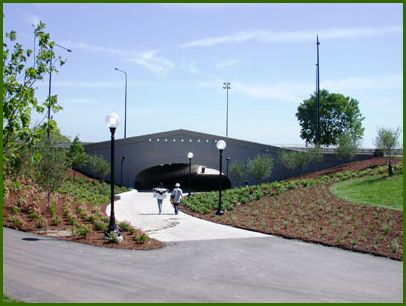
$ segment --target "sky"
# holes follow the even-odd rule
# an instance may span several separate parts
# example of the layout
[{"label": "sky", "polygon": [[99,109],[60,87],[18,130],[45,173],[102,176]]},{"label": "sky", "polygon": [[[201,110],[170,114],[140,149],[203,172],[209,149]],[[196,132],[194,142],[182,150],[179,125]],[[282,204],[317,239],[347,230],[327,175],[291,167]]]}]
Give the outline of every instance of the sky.
[{"label": "sky", "polygon": [[[299,146],[305,143],[300,137],[300,125],[295,115],[300,104],[314,93],[316,78],[316,35],[320,42],[320,87],[358,100],[365,130],[362,147],[373,148],[378,127],[403,128],[403,4],[167,4],[3,4],[3,34],[12,30],[17,31],[17,40],[26,48],[34,49],[33,25],[42,20],[46,25],[46,30],[57,44],[73,50],[69,53],[61,48],[54,48],[57,54],[67,59],[66,64],[52,78],[52,94],[56,94],[63,110],[53,115],[62,133],[73,139],[76,135],[84,142],[108,141],[111,135],[105,124],[105,116],[113,111],[121,117],[116,138],[124,138],[125,96],[125,74],[114,69],[124,70],[128,76],[126,135],[130,137],[178,129],[184,129],[223,136],[226,136],[227,92],[223,87],[224,82],[230,82],[228,94],[228,137],[273,145]],[[37,97],[43,101],[48,95],[48,76],[37,87]],[[33,121],[38,123],[45,115],[34,114]]]}]

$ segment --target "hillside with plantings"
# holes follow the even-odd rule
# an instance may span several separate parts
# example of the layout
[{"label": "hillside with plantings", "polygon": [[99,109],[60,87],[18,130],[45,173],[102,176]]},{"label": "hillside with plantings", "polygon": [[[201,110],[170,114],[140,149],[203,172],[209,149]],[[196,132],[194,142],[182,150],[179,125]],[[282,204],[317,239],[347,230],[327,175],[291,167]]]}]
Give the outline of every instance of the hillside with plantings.
[{"label": "hillside with plantings", "polygon": [[[153,249],[162,247],[163,243],[150,238],[146,233],[126,222],[117,222],[118,226],[124,239],[121,242],[105,239],[105,232],[109,223],[109,218],[105,212],[110,200],[110,184],[85,177],[79,174],[71,175],[64,180],[60,187],[51,195],[49,205],[47,201],[47,195],[31,178],[6,179],[4,187],[3,225],[20,230],[34,232],[41,235],[45,235],[67,240],[113,248],[140,249]],[[115,186],[116,193],[121,193],[127,191],[126,187]]]},{"label": "hillside with plantings", "polygon": [[[341,171],[337,168],[328,174],[321,175],[314,172],[310,177],[304,177],[295,179],[227,190],[223,192],[222,208],[226,211],[223,216],[216,216],[215,212],[218,205],[218,192],[196,193],[185,200],[183,204],[186,212],[204,219],[245,229],[337,247],[384,256],[399,260],[403,259],[403,213],[402,204],[389,208],[383,202],[380,206],[352,202],[340,198],[332,193],[331,188],[333,184],[359,178],[378,177],[384,179],[392,179],[387,176],[387,168],[383,159],[376,159],[375,163],[371,161],[353,163],[353,166]],[[402,161],[398,159],[392,168],[396,176],[401,176],[403,172]],[[403,191],[395,201],[403,204]],[[357,166],[365,164],[365,168]]]}]

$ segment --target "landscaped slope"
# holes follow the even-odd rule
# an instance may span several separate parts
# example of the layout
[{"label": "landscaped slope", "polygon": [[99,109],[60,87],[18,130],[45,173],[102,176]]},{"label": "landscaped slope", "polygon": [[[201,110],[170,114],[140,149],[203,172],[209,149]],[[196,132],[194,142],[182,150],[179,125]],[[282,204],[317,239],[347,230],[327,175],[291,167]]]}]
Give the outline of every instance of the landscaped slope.
[{"label": "landscaped slope", "polygon": [[[324,244],[388,257],[401,260],[403,256],[403,211],[365,204],[356,204],[336,197],[330,190],[331,184],[358,177],[378,176],[383,178],[387,176],[385,166],[376,167],[383,162],[379,158],[375,164],[371,161],[364,163],[368,168],[357,167],[357,163],[352,163],[350,170],[341,171],[337,168],[329,175],[317,176],[313,174],[311,178],[305,178],[228,190],[223,193],[223,207],[226,211],[224,216],[216,216],[215,211],[218,204],[218,196],[217,192],[195,194],[184,202],[186,212],[198,217],[212,221],[260,232]],[[402,163],[398,162],[394,168],[397,173],[402,173]]]}]

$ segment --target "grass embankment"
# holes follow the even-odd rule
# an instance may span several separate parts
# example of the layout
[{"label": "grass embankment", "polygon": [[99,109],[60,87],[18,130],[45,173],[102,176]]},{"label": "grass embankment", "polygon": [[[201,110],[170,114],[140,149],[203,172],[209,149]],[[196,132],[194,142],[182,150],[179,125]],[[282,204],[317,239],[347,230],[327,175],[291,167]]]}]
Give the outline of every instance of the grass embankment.
[{"label": "grass embankment", "polygon": [[367,204],[396,209],[403,210],[403,175],[396,175],[391,177],[383,176],[374,176],[366,177],[345,181],[332,185],[331,190],[337,197],[341,198],[354,203]]},{"label": "grass embankment", "polygon": [[[403,210],[393,209],[362,204],[355,204],[337,197],[330,191],[330,185],[353,179],[367,179],[371,177],[386,177],[386,166],[354,171],[350,170],[313,178],[291,180],[233,189],[225,191],[223,195],[223,208],[227,212],[221,217],[215,215],[218,202],[218,192],[195,194],[184,201],[185,211],[193,215],[207,220],[265,233],[308,241],[385,256],[396,259],[401,260],[403,256]],[[394,167],[396,174],[402,173],[402,163],[398,163]]]}]

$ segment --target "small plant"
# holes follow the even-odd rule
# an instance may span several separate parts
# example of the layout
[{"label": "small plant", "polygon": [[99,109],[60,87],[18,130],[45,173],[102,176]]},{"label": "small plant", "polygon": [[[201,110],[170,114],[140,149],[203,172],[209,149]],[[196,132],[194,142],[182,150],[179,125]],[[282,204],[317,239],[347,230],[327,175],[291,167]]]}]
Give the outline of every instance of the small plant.
[{"label": "small plant", "polygon": [[384,235],[387,235],[389,232],[390,228],[388,224],[383,224],[382,228]]},{"label": "small plant", "polygon": [[20,207],[15,204],[11,206],[10,209],[12,213],[16,215],[21,213],[21,207]]},{"label": "small plant", "polygon": [[103,231],[107,230],[108,224],[99,219],[95,219],[95,221],[93,223],[95,230],[103,230]]},{"label": "small plant", "polygon": [[146,233],[143,233],[136,235],[134,238],[135,241],[140,244],[144,244],[148,239],[149,241],[149,237]]},{"label": "small plant", "polygon": [[15,229],[21,229],[24,223],[22,219],[18,216],[11,216],[7,218],[7,221],[11,223],[13,224],[11,225],[13,225]]},{"label": "small plant", "polygon": [[35,224],[38,229],[40,229],[44,227],[45,225],[45,221],[42,216],[40,216],[35,220]]},{"label": "small plant", "polygon": [[58,215],[54,215],[51,219],[51,225],[55,226],[60,224],[61,223],[61,219]]},{"label": "small plant", "polygon": [[396,253],[399,247],[399,243],[397,238],[394,238],[391,242],[391,249],[393,253]]},{"label": "small plant", "polygon": [[51,217],[54,217],[56,213],[57,207],[56,208],[56,203],[52,201],[51,201],[48,207],[48,209],[51,215]]},{"label": "small plant", "polygon": [[116,232],[112,231],[105,233],[105,240],[109,243],[115,243],[119,244],[122,240],[122,236],[121,235],[119,236]]},{"label": "small plant", "polygon": [[71,230],[72,234],[75,235],[85,238],[90,233],[91,229],[90,225],[84,224],[82,224],[80,225],[77,224],[73,226]]},{"label": "small plant", "polygon": [[124,232],[128,232],[131,231],[132,226],[129,221],[123,221],[118,223],[118,228],[119,226],[120,231]]},{"label": "small plant", "polygon": [[289,222],[288,221],[284,221],[283,225],[284,223],[284,229],[286,230],[288,227]]},{"label": "small plant", "polygon": [[70,214],[66,216],[68,217],[66,217],[68,222],[70,225],[74,225],[78,223],[78,220],[76,216],[69,213]]}]

